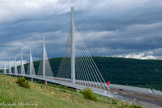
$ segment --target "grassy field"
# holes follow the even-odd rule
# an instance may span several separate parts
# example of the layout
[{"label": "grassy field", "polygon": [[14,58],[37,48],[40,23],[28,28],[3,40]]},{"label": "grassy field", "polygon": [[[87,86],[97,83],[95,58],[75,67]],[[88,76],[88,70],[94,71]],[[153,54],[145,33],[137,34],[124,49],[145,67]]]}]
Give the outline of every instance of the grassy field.
[{"label": "grassy field", "polygon": [[32,88],[24,88],[19,86],[16,82],[16,78],[8,76],[2,75],[0,75],[0,108],[141,108],[143,107],[139,107],[125,103],[105,97],[97,95],[98,101],[85,100],[80,92],[75,92],[74,90],[56,85],[50,84],[51,85],[46,85],[35,83],[30,83],[31,87]]}]

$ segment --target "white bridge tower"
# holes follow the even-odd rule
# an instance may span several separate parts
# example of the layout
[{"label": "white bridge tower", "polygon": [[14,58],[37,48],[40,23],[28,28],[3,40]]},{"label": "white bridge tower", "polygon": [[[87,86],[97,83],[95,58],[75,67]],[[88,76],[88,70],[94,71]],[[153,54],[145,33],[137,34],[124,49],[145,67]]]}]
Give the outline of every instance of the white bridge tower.
[{"label": "white bridge tower", "polygon": [[74,13],[74,7],[71,7],[71,82],[74,83],[75,83],[75,42],[74,29],[74,17],[73,19]]}]

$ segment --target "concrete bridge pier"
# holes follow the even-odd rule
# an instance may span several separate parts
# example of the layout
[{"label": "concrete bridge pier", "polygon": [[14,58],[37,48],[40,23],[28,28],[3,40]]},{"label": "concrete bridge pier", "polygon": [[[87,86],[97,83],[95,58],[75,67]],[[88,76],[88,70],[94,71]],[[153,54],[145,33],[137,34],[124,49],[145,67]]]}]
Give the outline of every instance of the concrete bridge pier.
[{"label": "concrete bridge pier", "polygon": [[76,90],[75,88],[76,92],[78,92],[79,94],[80,90],[76,88]]},{"label": "concrete bridge pier", "polygon": [[43,84],[47,85],[49,83],[45,80],[43,80]]},{"label": "concrete bridge pier", "polygon": [[33,82],[33,78],[29,78],[30,81]]},{"label": "concrete bridge pier", "polygon": [[45,83],[46,86],[48,84],[46,80]]}]

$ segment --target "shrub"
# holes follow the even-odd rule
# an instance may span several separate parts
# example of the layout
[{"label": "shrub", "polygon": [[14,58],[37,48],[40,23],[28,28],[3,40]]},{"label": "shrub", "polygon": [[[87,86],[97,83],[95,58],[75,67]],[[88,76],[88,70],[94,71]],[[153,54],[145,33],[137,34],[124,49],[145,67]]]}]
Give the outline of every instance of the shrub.
[{"label": "shrub", "polygon": [[143,108],[141,106],[133,105],[132,105],[128,108]]},{"label": "shrub", "polygon": [[50,84],[49,82],[48,86],[52,86],[51,82]]},{"label": "shrub", "polygon": [[85,88],[82,93],[84,98],[87,99],[97,101],[97,97],[96,96],[92,91],[91,89],[87,88]]},{"label": "shrub", "polygon": [[112,103],[113,104],[117,104],[117,100],[116,102],[113,98]]},{"label": "shrub", "polygon": [[28,81],[23,77],[18,77],[16,83],[23,87],[27,88],[31,88],[30,87],[29,81]]},{"label": "shrub", "polygon": [[121,105],[117,108],[141,108],[143,107],[137,105],[131,104],[133,105],[129,105],[126,103],[121,103]]}]

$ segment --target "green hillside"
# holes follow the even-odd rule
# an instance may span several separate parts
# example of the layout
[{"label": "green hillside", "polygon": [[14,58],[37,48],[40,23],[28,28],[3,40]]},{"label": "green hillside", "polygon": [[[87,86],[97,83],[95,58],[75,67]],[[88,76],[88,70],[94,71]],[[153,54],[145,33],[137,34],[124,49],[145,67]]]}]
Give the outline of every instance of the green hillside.
[{"label": "green hillside", "polygon": [[88,100],[84,99],[81,93],[79,92],[75,92],[75,90],[61,86],[51,84],[49,85],[44,85],[36,83],[29,83],[31,86],[31,88],[27,88],[21,87],[16,83],[16,78],[8,76],[2,75],[0,75],[0,108],[141,108],[143,107],[133,105],[125,104],[127,103],[120,102],[117,100],[112,99],[105,97],[97,95],[96,95],[98,100],[96,101]]},{"label": "green hillside", "polygon": [[128,85],[138,86],[152,88],[160,90],[162,90],[162,60],[148,60],[130,59],[122,58],[104,57],[94,57],[94,61],[95,61],[105,80],[115,84]]},{"label": "green hillside", "polygon": [[[93,57],[93,58],[99,69],[105,80],[106,81],[110,81],[111,83],[124,85],[128,85],[144,87],[157,89],[158,90],[162,90],[162,60],[146,60],[130,59],[124,58],[106,57]],[[52,58],[51,57],[50,62],[54,75],[56,76],[58,69],[60,64],[61,58]],[[34,64],[37,73],[39,63],[37,60]],[[25,65],[26,69],[27,71],[27,65]]]},{"label": "green hillside", "polygon": [[[157,89],[158,90],[162,90],[162,60],[148,60],[130,59],[124,58],[106,57],[93,57],[94,60],[99,69],[105,80],[106,81],[110,81],[111,83],[124,85],[128,85],[144,87]],[[60,62],[60,58],[51,58],[50,61],[51,66],[54,73],[56,76]],[[35,67],[37,67],[39,63],[35,63]]]}]

